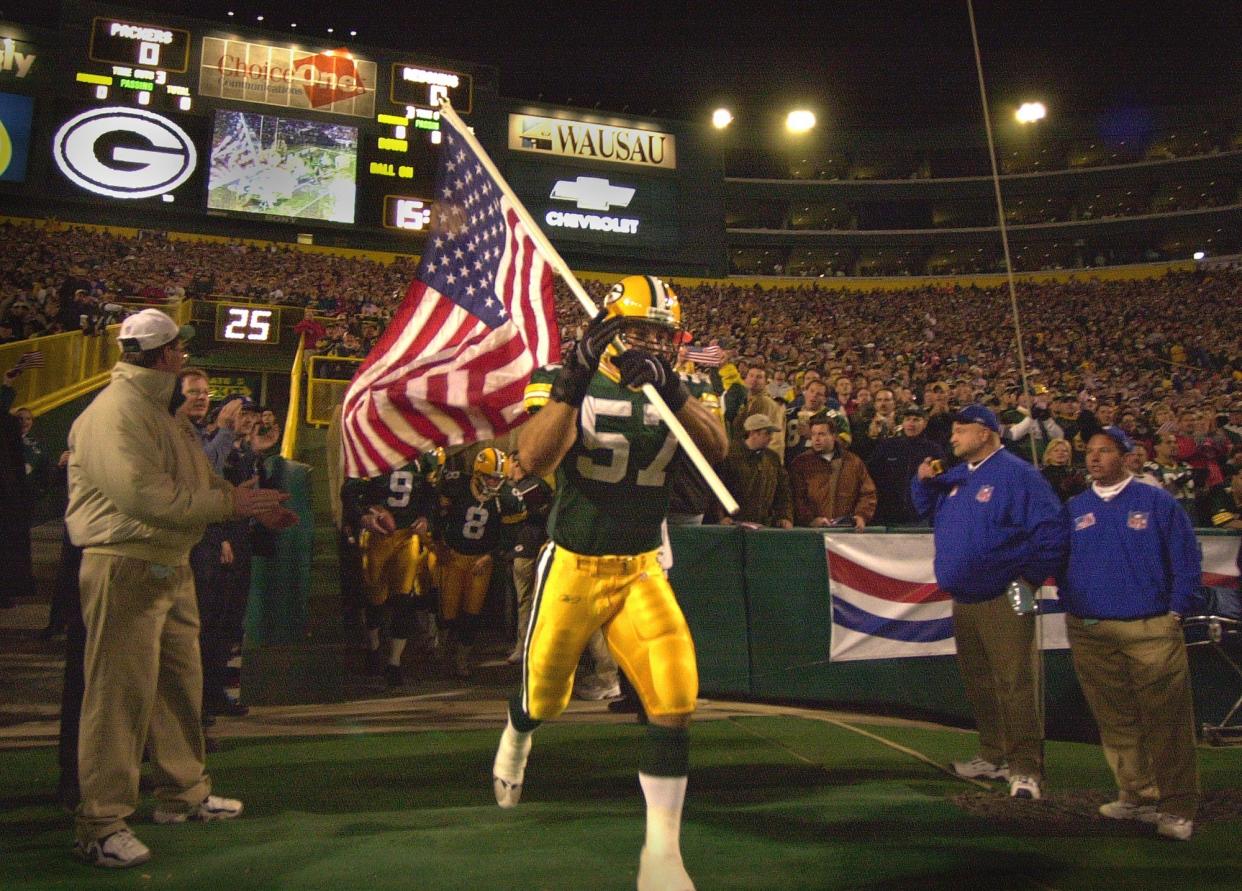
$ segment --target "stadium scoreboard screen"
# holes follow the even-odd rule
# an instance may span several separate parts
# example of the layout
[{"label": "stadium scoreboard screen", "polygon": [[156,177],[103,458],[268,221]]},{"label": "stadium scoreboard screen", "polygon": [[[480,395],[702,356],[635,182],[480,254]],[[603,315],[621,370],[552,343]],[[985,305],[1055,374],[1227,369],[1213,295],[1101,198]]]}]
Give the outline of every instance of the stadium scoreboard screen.
[{"label": "stadium scoreboard screen", "polygon": [[146,107],[188,111],[192,105],[191,79],[188,75],[192,34],[189,30],[160,22],[110,16],[96,16],[91,19],[85,58],[74,73],[78,96],[102,101],[129,102]]},{"label": "stadium scoreboard screen", "polygon": [[225,343],[263,345],[274,345],[280,342],[280,321],[277,312],[271,308],[248,305],[234,305],[221,303],[216,306],[215,333],[215,341]]}]

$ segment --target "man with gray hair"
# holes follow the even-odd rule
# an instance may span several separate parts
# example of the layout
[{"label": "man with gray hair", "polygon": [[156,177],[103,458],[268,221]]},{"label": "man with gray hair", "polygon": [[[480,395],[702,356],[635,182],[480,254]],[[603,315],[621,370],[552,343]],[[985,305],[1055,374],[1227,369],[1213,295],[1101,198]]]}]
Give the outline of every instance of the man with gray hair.
[{"label": "man with gray hair", "polygon": [[208,523],[252,516],[271,528],[288,528],[297,516],[281,505],[288,495],[256,487],[254,479],[234,487],[213,472],[187,417],[174,411],[180,394],[176,376],[185,364],[184,341],[194,334],[158,310],[148,309],[126,318],[120,329],[121,358],[111,372],[111,382],[73,424],[69,438],[69,502],[65,518],[72,542],[84,550],[80,574],[82,607],[86,628],[85,681],[78,755],[82,799],[76,814],[76,854],[93,866],[129,867],[149,860],[150,850],[131,833],[125,821],[137,805],[139,768],[144,746],[148,744],[155,773],[156,823],[227,819],[240,815],[242,802],[213,795],[204,767],[204,739],[200,720],[202,689],[198,612],[188,556]]}]

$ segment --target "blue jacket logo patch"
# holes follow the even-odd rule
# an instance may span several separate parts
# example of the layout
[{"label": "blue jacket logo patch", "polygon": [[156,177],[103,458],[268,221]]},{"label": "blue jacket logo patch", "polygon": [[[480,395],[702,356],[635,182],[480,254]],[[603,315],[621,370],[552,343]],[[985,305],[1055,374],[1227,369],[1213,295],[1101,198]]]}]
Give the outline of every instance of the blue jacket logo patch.
[{"label": "blue jacket logo patch", "polygon": [[992,496],[994,489],[993,485],[983,485],[976,494],[975,500],[980,503],[985,503],[989,502]]},{"label": "blue jacket logo patch", "polygon": [[1133,511],[1128,514],[1127,526],[1131,529],[1138,531],[1145,530],[1148,526],[1148,519],[1149,515],[1147,512]]},{"label": "blue jacket logo patch", "polygon": [[1081,531],[1086,529],[1095,524],[1096,521],[1093,513],[1090,512],[1075,518],[1074,525],[1075,531]]}]

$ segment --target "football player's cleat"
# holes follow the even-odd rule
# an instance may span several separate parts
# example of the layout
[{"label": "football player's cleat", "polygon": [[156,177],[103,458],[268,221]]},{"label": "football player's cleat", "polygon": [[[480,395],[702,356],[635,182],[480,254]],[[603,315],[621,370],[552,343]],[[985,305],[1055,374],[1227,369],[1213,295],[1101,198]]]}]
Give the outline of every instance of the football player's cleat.
[{"label": "football player's cleat", "polygon": [[481,450],[475,457],[471,478],[471,491],[477,500],[485,501],[498,495],[511,469],[511,460],[505,452],[492,446]]},{"label": "football player's cleat", "polygon": [[606,315],[627,320],[618,336],[624,349],[639,349],[661,357],[671,366],[676,363],[681,329],[681,305],[675,292],[661,280],[653,276],[633,275],[624,278],[613,286],[603,303]]}]

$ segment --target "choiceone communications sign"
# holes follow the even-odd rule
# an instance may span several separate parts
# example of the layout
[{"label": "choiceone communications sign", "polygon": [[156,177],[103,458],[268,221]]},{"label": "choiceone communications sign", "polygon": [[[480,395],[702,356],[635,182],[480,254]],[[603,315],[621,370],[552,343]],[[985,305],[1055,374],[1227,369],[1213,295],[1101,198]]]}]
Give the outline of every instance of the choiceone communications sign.
[{"label": "choiceone communications sign", "polygon": [[376,64],[372,61],[357,58],[346,48],[318,50],[269,45],[207,36],[202,43],[199,93],[205,96],[274,106],[369,117],[375,113]]},{"label": "choiceone communications sign", "polygon": [[551,118],[520,114],[510,114],[508,147],[512,150],[555,156],[634,165],[650,168],[676,169],[675,136],[659,131],[614,126],[567,119]]},{"label": "choiceone communications sign", "polygon": [[184,183],[194,173],[198,154],[189,135],[174,122],[163,116],[143,109],[120,107],[92,108],[71,118],[58,129],[53,141],[53,159],[60,171],[77,186],[93,193],[114,198],[137,199],[167,195]]}]

